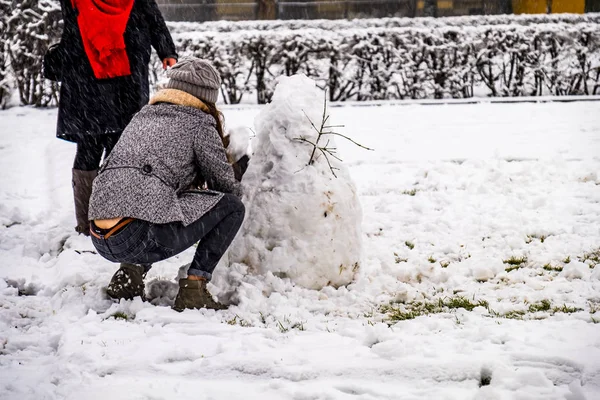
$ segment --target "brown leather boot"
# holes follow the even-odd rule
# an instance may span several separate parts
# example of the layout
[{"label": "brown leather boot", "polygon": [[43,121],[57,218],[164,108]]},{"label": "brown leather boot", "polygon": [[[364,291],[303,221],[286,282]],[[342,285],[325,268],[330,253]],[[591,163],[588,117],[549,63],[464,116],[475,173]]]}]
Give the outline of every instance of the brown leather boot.
[{"label": "brown leather boot", "polygon": [[88,218],[89,201],[91,194],[93,181],[97,175],[97,170],[89,171],[74,169],[72,171],[72,181],[75,209],[75,213],[77,224],[75,230],[79,233],[88,236],[90,235],[89,228],[90,226]]},{"label": "brown leather boot", "polygon": [[173,309],[180,312],[186,309],[197,309],[204,308],[218,310],[226,309],[227,307],[215,301],[210,293],[207,289],[207,281],[204,279],[200,280],[180,279],[179,284],[180,287],[174,303]]}]

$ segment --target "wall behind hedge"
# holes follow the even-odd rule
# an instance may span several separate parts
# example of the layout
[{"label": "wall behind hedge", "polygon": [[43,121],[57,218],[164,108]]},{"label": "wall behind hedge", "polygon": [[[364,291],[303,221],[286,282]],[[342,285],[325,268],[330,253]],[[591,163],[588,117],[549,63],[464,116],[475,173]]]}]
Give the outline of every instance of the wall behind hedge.
[{"label": "wall behind hedge", "polygon": [[486,15],[434,18],[372,18],[345,20],[267,20],[245,21],[217,21],[200,23],[192,22],[166,22],[172,34],[204,31],[217,32],[228,32],[252,30],[262,30],[266,31],[281,30],[318,29],[335,31],[339,30],[373,28],[399,28],[403,27],[418,28],[436,28],[452,26],[460,26],[519,25],[524,26],[553,23],[575,24],[586,23],[600,23],[600,13],[590,13],[586,14],[542,14],[502,15]]}]

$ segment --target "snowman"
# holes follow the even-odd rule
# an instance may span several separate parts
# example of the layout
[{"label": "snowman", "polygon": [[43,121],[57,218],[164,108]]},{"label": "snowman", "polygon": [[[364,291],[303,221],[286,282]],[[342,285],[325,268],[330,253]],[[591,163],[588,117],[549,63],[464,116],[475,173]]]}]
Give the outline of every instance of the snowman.
[{"label": "snowman", "polygon": [[340,287],[352,282],[360,266],[362,249],[361,232],[362,212],[355,185],[336,150],[336,139],[341,139],[329,117],[324,91],[317,88],[314,81],[303,75],[279,78],[272,100],[255,119],[256,136],[252,141],[253,154],[242,181],[246,211],[245,220],[226,257],[227,267],[256,276],[270,274],[283,279],[288,279],[297,286],[317,290],[327,286]]}]

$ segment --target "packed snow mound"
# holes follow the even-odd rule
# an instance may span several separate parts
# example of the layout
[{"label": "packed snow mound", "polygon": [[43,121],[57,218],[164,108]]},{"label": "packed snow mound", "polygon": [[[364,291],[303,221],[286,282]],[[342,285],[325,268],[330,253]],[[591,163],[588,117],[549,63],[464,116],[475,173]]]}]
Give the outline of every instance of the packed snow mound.
[{"label": "packed snow mound", "polygon": [[[252,142],[253,156],[242,182],[245,191],[246,219],[229,253],[229,264],[241,263],[247,265],[249,273],[264,274],[270,272],[276,276],[289,279],[296,284],[309,289],[319,289],[329,285],[337,287],[351,283],[359,266],[361,258],[361,234],[362,212],[355,186],[344,164],[330,156],[329,161],[335,170],[334,175],[325,156],[317,150],[313,164],[308,165],[314,147],[300,139],[316,143],[318,135],[311,122],[320,127],[324,112],[324,93],[316,87],[315,82],[303,75],[279,78],[272,102],[255,118],[256,139]],[[321,136],[320,144],[335,149],[335,135]],[[327,125],[335,125],[330,120]]]},{"label": "packed snow mound", "polygon": [[251,154],[250,141],[250,129],[244,126],[238,126],[228,130],[227,135],[229,139],[229,144],[226,150],[227,155],[230,160],[237,161],[243,157]]}]

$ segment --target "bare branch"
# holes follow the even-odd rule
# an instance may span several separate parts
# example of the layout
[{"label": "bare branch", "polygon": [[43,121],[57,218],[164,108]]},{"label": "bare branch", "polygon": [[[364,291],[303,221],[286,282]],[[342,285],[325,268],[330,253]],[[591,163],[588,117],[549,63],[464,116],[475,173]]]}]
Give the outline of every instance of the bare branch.
[{"label": "bare branch", "polygon": [[327,90],[325,90],[322,120],[319,129],[317,127],[303,109],[302,111],[314,130],[317,132],[317,137],[314,142],[303,137],[293,139],[309,144],[313,147],[310,158],[307,165],[313,165],[316,159],[316,154],[317,150],[324,156],[333,175],[337,178],[335,171],[340,169],[332,166],[329,156],[341,162],[343,161],[337,154],[337,147],[328,147],[331,141],[329,138],[324,146],[319,145],[322,135],[336,135],[344,138],[361,148],[368,150],[374,150],[356,142],[347,136],[330,130],[336,128],[344,127],[344,125],[327,125],[330,115],[327,114]]},{"label": "bare branch", "polygon": [[317,145],[311,141],[303,137],[294,138],[294,140],[295,140],[307,143],[313,146],[313,147],[317,147]]},{"label": "bare branch", "polygon": [[325,148],[320,148],[318,149],[322,151],[321,152],[329,154],[331,156],[341,162],[343,160],[334,154],[329,150]]},{"label": "bare branch", "polygon": [[302,111],[309,121],[311,125],[318,134],[322,133],[319,130],[314,124],[310,118],[303,109]]},{"label": "bare branch", "polygon": [[326,135],[336,135],[344,138],[348,140],[359,147],[371,151],[375,150],[367,147],[358,143],[352,139],[342,134],[335,132],[324,132],[321,134]]},{"label": "bare branch", "polygon": [[318,148],[323,154],[333,175],[337,178],[337,175],[335,174],[335,170],[337,169],[338,171],[339,169],[332,166],[330,161],[325,152],[324,149],[320,148]]}]

